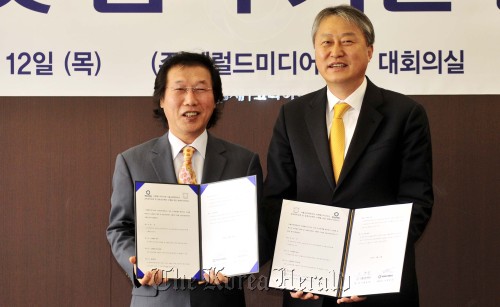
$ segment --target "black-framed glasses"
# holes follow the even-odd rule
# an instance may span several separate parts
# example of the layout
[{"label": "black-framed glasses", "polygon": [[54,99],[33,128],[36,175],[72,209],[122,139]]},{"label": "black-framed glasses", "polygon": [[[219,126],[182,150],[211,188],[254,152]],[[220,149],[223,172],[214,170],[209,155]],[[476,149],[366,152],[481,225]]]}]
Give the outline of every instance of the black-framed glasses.
[{"label": "black-framed glasses", "polygon": [[190,91],[195,95],[200,95],[208,93],[212,91],[212,88],[198,87],[166,87],[175,94],[178,95],[188,95],[186,94]]}]

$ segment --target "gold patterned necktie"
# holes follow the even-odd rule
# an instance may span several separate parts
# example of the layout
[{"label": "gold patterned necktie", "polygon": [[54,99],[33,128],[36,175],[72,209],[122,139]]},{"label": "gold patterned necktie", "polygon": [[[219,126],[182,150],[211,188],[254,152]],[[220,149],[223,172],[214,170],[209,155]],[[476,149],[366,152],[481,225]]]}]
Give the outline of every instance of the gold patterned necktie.
[{"label": "gold patterned necktie", "polygon": [[192,158],[195,151],[195,150],[196,149],[191,146],[185,146],[183,149],[183,156],[184,160],[181,168],[179,174],[178,183],[185,184],[196,184],[196,175],[193,169],[192,164]]},{"label": "gold patterned necktie", "polygon": [[331,127],[330,134],[330,150],[333,167],[335,181],[337,184],[344,161],[345,141],[345,132],[343,120],[342,118],[344,114],[350,106],[346,103],[342,102],[343,103],[337,103],[334,107],[334,114]]}]

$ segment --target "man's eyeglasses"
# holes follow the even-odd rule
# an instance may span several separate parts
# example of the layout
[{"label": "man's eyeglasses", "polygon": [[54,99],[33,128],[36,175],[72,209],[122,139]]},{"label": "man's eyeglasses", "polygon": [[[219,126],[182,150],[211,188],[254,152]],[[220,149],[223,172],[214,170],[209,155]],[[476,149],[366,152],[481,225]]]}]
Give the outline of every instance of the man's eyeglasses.
[{"label": "man's eyeglasses", "polygon": [[212,91],[212,88],[186,87],[166,87],[170,90],[175,94],[178,95],[188,95],[186,94],[190,91],[195,95],[202,95],[208,93]]}]

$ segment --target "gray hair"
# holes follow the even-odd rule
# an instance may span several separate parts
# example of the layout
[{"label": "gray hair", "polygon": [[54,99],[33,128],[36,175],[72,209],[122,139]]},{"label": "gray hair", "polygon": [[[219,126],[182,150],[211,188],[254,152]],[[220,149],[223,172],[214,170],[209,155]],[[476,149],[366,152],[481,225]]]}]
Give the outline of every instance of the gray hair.
[{"label": "gray hair", "polygon": [[373,26],[369,18],[362,12],[354,7],[347,5],[338,5],[340,6],[328,7],[319,12],[316,17],[313,24],[312,29],[312,40],[314,46],[315,40],[315,36],[317,32],[318,28],[320,24],[326,17],[333,16],[337,16],[342,18],[345,20],[353,23],[361,29],[364,35],[367,45],[370,46],[374,44],[375,40],[375,34]]}]

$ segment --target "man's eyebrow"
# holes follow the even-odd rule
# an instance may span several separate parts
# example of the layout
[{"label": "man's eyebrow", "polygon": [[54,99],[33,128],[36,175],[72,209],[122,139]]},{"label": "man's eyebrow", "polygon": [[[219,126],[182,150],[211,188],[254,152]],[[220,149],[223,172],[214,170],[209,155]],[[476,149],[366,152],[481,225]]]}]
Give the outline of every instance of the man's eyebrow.
[{"label": "man's eyebrow", "polygon": [[322,37],[332,37],[336,36],[341,37],[352,36],[356,36],[356,33],[354,32],[344,32],[346,33],[342,33],[339,35],[334,35],[330,33],[319,33],[319,36]]},{"label": "man's eyebrow", "polygon": [[343,33],[339,36],[341,37],[352,36],[356,36],[356,33],[352,32],[345,32],[347,33]]},{"label": "man's eyebrow", "polygon": [[200,80],[196,82],[195,83],[196,87],[198,85],[207,85],[208,83],[208,81],[206,80]]},{"label": "man's eyebrow", "polygon": [[[203,79],[204,80],[199,80],[193,83],[196,84],[207,84],[208,82],[207,80]],[[186,80],[177,80],[173,81],[173,83],[178,84],[186,83]]]}]

